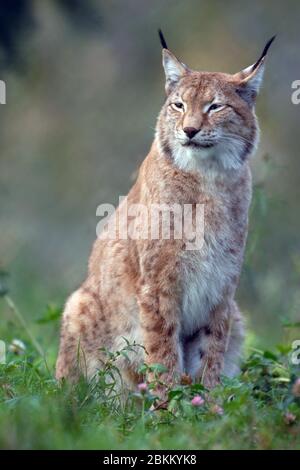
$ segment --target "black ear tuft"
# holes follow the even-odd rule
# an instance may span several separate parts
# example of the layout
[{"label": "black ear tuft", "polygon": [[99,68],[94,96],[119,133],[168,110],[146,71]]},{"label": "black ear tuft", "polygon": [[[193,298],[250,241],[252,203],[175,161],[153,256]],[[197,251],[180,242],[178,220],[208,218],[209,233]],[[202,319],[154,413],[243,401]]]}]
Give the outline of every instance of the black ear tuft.
[{"label": "black ear tuft", "polygon": [[159,35],[160,41],[162,48],[168,49],[168,47],[166,41],[162,32],[161,29],[158,29],[158,33]]},{"label": "black ear tuft", "polygon": [[263,51],[260,57],[253,66],[252,70],[254,71],[258,66],[262,60],[266,55],[271,45],[275,39],[276,37],[276,35],[274,35],[267,43],[265,46]]}]

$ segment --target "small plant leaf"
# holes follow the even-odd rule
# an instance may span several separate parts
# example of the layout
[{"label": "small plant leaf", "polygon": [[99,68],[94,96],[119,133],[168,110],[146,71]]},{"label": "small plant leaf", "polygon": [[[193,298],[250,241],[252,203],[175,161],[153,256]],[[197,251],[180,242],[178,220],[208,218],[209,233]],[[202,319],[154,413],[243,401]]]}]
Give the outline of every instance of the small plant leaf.
[{"label": "small plant leaf", "polygon": [[52,304],[48,304],[45,310],[45,312],[43,316],[35,321],[39,324],[45,324],[53,322],[57,320],[61,317],[62,309],[62,308],[57,306],[57,305]]}]

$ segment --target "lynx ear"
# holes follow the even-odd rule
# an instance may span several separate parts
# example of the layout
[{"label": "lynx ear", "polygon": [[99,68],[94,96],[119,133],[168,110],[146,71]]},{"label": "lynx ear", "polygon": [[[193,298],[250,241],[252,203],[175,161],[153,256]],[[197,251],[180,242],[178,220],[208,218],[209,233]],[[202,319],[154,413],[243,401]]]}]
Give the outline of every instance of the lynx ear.
[{"label": "lynx ear", "polygon": [[159,35],[161,44],[163,49],[162,52],[162,61],[165,73],[166,79],[165,89],[167,94],[171,93],[170,92],[183,75],[189,71],[188,67],[177,59],[174,54],[169,51],[167,47],[167,44],[161,30],[159,30]]},{"label": "lynx ear", "polygon": [[267,43],[259,59],[252,65],[234,75],[234,80],[238,82],[237,92],[247,101],[249,105],[253,105],[256,97],[259,91],[263,79],[265,64],[265,58],[270,47],[276,36],[273,36]]},{"label": "lynx ear", "polygon": [[169,94],[172,89],[180,79],[188,70],[186,66],[180,62],[178,60],[168,49],[163,49],[162,53],[163,61],[163,65],[165,73],[166,79],[166,83],[165,87],[166,89],[166,93]]}]

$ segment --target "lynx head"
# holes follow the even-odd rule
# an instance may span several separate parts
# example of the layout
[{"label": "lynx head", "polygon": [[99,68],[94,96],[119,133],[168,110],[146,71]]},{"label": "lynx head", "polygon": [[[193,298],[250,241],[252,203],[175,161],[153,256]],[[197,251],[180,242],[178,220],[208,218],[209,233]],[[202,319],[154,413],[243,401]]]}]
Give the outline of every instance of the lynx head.
[{"label": "lynx head", "polygon": [[161,32],[159,32],[162,45],[163,65],[166,77],[166,91],[167,97],[158,119],[157,130],[157,139],[160,150],[175,162],[177,166],[186,171],[198,169],[233,170],[240,168],[253,152],[256,147],[258,139],[258,127],[254,109],[256,97],[262,82],[266,54],[275,36],[267,43],[261,56],[254,64],[235,74],[215,73],[193,71],[175,57],[168,49],[165,41]]}]

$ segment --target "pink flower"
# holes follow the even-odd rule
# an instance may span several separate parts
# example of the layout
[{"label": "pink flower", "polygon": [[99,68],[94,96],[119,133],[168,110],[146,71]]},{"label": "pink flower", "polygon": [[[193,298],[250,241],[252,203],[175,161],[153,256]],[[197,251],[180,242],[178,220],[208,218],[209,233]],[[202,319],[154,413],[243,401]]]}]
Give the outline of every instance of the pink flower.
[{"label": "pink flower", "polygon": [[191,401],[191,404],[196,407],[201,406],[204,404],[204,399],[200,396],[199,395],[195,396]]},{"label": "pink flower", "polygon": [[286,412],[284,416],[284,420],[287,425],[291,425],[295,423],[296,419],[296,417],[293,413],[287,412]]},{"label": "pink flower", "polygon": [[223,408],[216,404],[212,406],[211,411],[211,412],[215,414],[222,415],[224,414],[224,412]]},{"label": "pink flower", "polygon": [[145,393],[147,391],[148,387],[147,383],[142,383],[138,384],[138,389],[141,393]]}]

